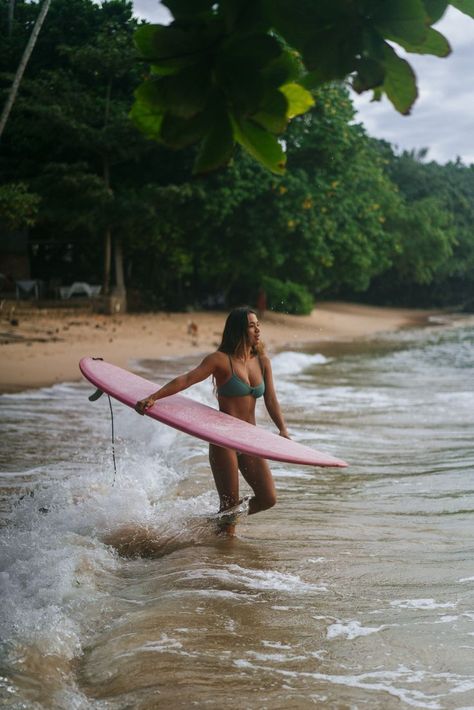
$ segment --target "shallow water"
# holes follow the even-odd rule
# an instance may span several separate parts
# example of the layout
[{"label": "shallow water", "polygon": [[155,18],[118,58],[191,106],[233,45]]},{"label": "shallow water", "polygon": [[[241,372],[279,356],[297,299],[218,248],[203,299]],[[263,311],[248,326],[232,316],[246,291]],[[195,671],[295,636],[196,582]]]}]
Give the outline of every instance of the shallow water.
[{"label": "shallow water", "polygon": [[[218,508],[204,443],[142,417],[115,402],[117,473],[115,483],[110,447],[110,417],[106,397],[90,405],[88,384],[69,384],[0,398],[3,446],[1,453],[1,596],[3,644],[0,699],[6,708],[108,708],[225,707],[229,702],[245,708],[474,708],[474,443],[474,329],[468,322],[462,327],[405,331],[332,356],[299,352],[279,353],[273,360],[280,398],[294,439],[349,460],[351,467],[342,471],[272,464],[279,496],[276,508],[240,522],[237,539],[219,539],[207,517]],[[165,379],[192,362],[141,361],[142,372],[153,380]],[[206,403],[214,403],[210,384],[195,386],[191,395]],[[260,408],[260,423],[271,426]]]}]

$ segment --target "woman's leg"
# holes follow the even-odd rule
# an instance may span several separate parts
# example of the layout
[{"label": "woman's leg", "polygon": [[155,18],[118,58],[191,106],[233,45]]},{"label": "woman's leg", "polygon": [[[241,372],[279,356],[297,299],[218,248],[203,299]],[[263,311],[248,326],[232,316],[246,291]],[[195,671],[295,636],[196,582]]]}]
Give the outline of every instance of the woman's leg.
[{"label": "woman's leg", "polygon": [[243,476],[254,492],[254,497],[250,499],[249,508],[249,515],[257,512],[268,509],[274,506],[276,502],[276,493],[273,478],[269,467],[267,461],[261,458],[250,456],[246,454],[240,454],[238,458],[239,466]]},{"label": "woman's leg", "polygon": [[235,451],[210,444],[209,451],[210,464],[220,501],[220,512],[232,507],[239,502],[239,476],[237,455]]}]

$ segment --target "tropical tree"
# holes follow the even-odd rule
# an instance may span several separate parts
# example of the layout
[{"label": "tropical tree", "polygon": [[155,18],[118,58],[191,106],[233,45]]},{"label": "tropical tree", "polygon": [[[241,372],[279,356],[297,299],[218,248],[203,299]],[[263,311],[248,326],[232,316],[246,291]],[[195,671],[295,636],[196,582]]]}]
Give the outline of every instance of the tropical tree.
[{"label": "tropical tree", "polygon": [[151,64],[151,72],[137,90],[132,116],[146,135],[176,150],[192,144],[199,145],[194,165],[195,173],[205,173],[229,162],[236,142],[267,168],[278,175],[285,171],[286,155],[279,137],[285,130],[290,119],[309,110],[314,103],[310,91],[332,81],[348,80],[357,92],[372,90],[377,101],[385,94],[399,112],[408,114],[417,96],[416,79],[410,64],[396,52],[399,47],[409,53],[431,54],[442,58],[450,54],[449,42],[433,27],[450,4],[474,18],[474,0],[354,0],[217,0],[162,0],[174,17],[170,25],[146,25],[137,30],[136,41],[143,59]]},{"label": "tropical tree", "polygon": [[7,183],[0,186],[0,223],[9,230],[16,230],[35,225],[40,200],[39,196],[30,192],[24,183]]},{"label": "tropical tree", "polygon": [[[264,285],[272,307],[299,312],[310,307],[315,295],[360,294],[369,287],[369,297],[400,299],[467,301],[474,288],[474,170],[458,162],[443,166],[427,162],[424,154],[396,154],[390,145],[369,139],[362,127],[357,125],[348,92],[340,81],[324,82],[308,94],[286,88],[293,100],[298,96],[312,102],[310,109],[293,118],[285,133],[284,148],[288,172],[275,175],[244,146],[236,146],[227,169],[191,178],[192,167],[202,154],[203,145],[188,141],[189,118],[168,116],[166,130],[181,138],[178,153],[144,136],[128,121],[132,92],[145,70],[137,61],[132,38],[137,25],[127,0],[110,0],[99,5],[91,0],[54,0],[40,34],[3,137],[0,170],[0,216],[11,224],[31,225],[32,241],[45,256],[40,267],[55,277],[97,280],[103,270],[106,289],[114,283],[117,290],[126,287],[134,302],[156,307],[182,308],[189,304],[217,304],[254,300],[259,287]],[[0,46],[0,79],[6,93],[37,15],[38,5],[17,0],[11,35]],[[304,72],[302,60],[288,43],[262,71],[280,81],[291,69]],[[275,112],[245,117],[246,126],[283,130],[288,120],[275,122]],[[239,83],[244,107],[249,83],[242,79],[238,59],[230,84],[234,93]],[[248,29],[249,67],[260,44]],[[201,89],[196,73],[196,84],[188,99],[191,106]],[[157,81],[180,73],[170,66],[170,74],[156,74]],[[267,49],[282,38],[273,31]],[[6,16],[10,0],[0,0],[0,5]],[[216,3],[210,11],[214,17],[223,3]],[[272,94],[274,102],[280,102],[278,86]],[[254,83],[256,101],[259,83]]]},{"label": "tropical tree", "polygon": [[474,290],[474,166],[467,167],[459,161],[442,166],[432,161],[426,162],[427,150],[406,152],[396,155],[388,142],[374,141],[381,156],[387,175],[396,187],[400,198],[399,209],[390,215],[387,226],[393,236],[393,251],[390,268],[372,282],[368,294],[369,298],[404,304],[449,305],[472,301]]},{"label": "tropical tree", "polygon": [[[4,147],[4,177],[19,173],[43,199],[38,228],[50,232],[53,223],[55,233],[63,235],[63,239],[79,238],[91,245],[101,233],[103,241],[103,277],[105,294],[110,291],[112,254],[115,262],[115,287],[123,296],[124,284],[122,252],[123,233],[116,221],[123,195],[126,203],[127,178],[119,174],[120,166],[134,161],[147,149],[147,142],[131,124],[128,118],[131,90],[138,78],[132,36],[138,22],[132,18],[132,4],[123,0],[113,0],[98,7],[90,0],[54,0],[50,20],[39,40],[35,59],[17,102],[14,125],[10,128]],[[66,34],[62,30],[71,10],[76,11]]]},{"label": "tropical tree", "polygon": [[[2,112],[0,116],[0,139],[2,135],[13,106],[16,99],[22,78],[37,40],[51,3],[51,0],[44,0],[33,28],[29,39],[16,72],[11,88],[9,92]],[[13,17],[14,5],[13,0],[10,0],[8,16],[8,35],[11,36],[13,21]]]},{"label": "tropical tree", "polygon": [[[170,259],[162,252],[153,267],[156,279],[191,300],[216,301],[220,297],[231,302],[255,299],[258,287],[265,284],[267,291],[271,290],[278,308],[288,309],[288,299],[279,296],[289,290],[295,295],[293,284],[304,290],[298,298],[304,306],[307,300],[304,294],[338,293],[342,288],[366,289],[372,277],[390,265],[394,238],[386,226],[387,215],[397,211],[400,199],[393,184],[384,173],[382,158],[361,127],[353,124],[354,111],[346,90],[338,85],[330,85],[315,92],[315,107],[308,113],[296,119],[287,134],[288,173],[281,177],[273,176],[243,151],[238,151],[228,168],[200,179],[161,189],[158,225],[163,241],[148,243],[148,255],[165,246],[169,255],[177,247],[183,258],[173,265],[172,273],[180,275],[179,284],[173,289],[166,274],[156,271]],[[148,281],[152,262],[143,263],[142,282]]]}]

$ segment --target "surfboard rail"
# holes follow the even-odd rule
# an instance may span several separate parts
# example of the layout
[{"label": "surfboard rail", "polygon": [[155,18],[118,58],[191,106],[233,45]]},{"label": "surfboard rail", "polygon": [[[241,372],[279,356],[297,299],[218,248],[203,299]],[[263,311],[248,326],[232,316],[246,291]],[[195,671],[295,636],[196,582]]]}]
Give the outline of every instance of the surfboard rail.
[{"label": "surfboard rail", "polygon": [[[320,467],[347,467],[346,462],[333,456],[268,431],[259,426],[240,420],[219,410],[191,399],[180,393],[159,400],[150,408],[146,410],[145,415],[190,435],[225,448],[231,449],[254,456],[282,462]],[[100,358],[85,357],[80,360],[79,367],[85,378],[97,388],[133,409],[138,401],[145,398],[158,389],[158,385],[140,376],[105,361]]]}]

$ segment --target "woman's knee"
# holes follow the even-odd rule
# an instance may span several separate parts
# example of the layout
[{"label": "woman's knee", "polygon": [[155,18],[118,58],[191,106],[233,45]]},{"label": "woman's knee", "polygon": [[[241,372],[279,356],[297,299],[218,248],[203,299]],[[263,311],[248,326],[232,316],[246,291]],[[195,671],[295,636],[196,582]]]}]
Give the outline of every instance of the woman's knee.
[{"label": "woman's knee", "polygon": [[276,505],[277,501],[276,493],[274,491],[268,495],[266,499],[267,503],[267,509],[274,507]]},{"label": "woman's knee", "polygon": [[276,495],[274,491],[269,491],[256,497],[256,502],[258,506],[259,511],[267,510],[275,506],[277,501]]}]

